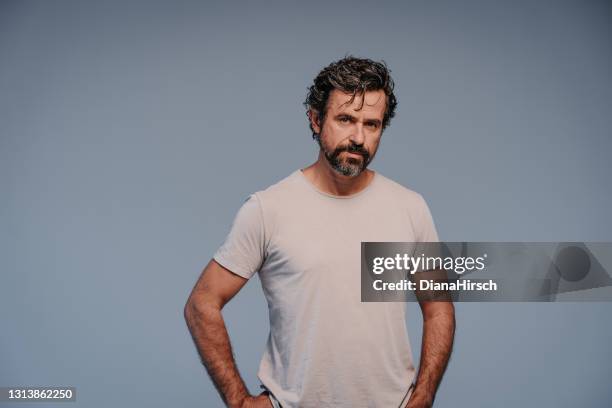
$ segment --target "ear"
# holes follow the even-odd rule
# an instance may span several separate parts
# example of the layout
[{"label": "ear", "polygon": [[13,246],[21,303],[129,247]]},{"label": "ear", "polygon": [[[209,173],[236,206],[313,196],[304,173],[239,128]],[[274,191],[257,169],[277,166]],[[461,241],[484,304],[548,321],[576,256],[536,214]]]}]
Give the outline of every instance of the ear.
[{"label": "ear", "polygon": [[308,109],[308,116],[312,127],[315,133],[319,134],[321,133],[321,129],[320,125],[319,116],[318,112],[312,109]]}]

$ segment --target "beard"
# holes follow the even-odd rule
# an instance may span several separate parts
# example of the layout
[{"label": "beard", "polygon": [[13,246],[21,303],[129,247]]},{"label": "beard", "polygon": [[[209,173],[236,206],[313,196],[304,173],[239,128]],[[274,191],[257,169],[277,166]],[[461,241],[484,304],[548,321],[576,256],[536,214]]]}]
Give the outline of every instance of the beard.
[{"label": "beard", "polygon": [[[316,139],[326,158],[333,170],[342,175],[350,177],[355,177],[363,172],[371,161],[372,157],[369,153],[363,146],[355,145],[351,143],[345,146],[338,146],[332,151],[326,148],[321,141],[320,135],[317,135]],[[346,155],[342,155],[343,152],[355,153],[361,156],[361,159]]]}]

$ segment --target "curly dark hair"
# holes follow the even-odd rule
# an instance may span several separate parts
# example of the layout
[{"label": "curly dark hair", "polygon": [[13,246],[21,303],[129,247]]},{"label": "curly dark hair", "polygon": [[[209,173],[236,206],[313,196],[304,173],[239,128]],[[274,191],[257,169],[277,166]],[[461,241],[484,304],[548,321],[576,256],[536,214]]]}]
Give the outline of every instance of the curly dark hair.
[{"label": "curly dark hair", "polygon": [[[387,127],[394,116],[397,100],[393,92],[394,83],[390,75],[390,71],[384,61],[378,62],[368,59],[355,57],[348,55],[343,58],[334,62],[322,69],[314,80],[313,85],[308,88],[308,93],[304,105],[307,111],[311,109],[317,112],[319,122],[322,127],[325,117],[329,96],[332,90],[337,89],[346,93],[351,93],[352,97],[349,102],[352,103],[357,94],[364,95],[366,91],[383,90],[387,96],[386,107],[382,125],[383,130]],[[316,134],[309,120],[309,123],[313,138],[316,138]]]}]

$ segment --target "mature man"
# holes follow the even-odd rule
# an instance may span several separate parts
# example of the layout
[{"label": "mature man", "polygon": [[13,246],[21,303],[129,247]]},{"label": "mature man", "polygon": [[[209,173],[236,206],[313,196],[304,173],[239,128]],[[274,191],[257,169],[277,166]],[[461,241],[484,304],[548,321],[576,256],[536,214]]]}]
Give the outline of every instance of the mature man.
[{"label": "mature man", "polygon": [[[430,407],[451,353],[455,326],[453,305],[449,302],[420,301],[424,324],[422,350],[418,376],[414,366],[405,321],[405,304],[398,302],[360,302],[360,242],[365,241],[423,242],[439,241],[428,206],[421,195],[367,168],[374,157],[384,130],[393,116],[397,102],[393,92],[393,81],[385,64],[365,59],[346,57],[325,67],[314,80],[305,103],[313,137],[320,147],[317,161],[308,167],[297,170],[268,188],[251,194],[238,211],[229,234],[199,278],[185,307],[186,321],[203,362],[223,400],[230,407]],[[235,365],[228,336],[221,313],[223,307],[257,271],[269,306],[270,333],[258,374],[265,391],[255,397],[250,395]]]}]

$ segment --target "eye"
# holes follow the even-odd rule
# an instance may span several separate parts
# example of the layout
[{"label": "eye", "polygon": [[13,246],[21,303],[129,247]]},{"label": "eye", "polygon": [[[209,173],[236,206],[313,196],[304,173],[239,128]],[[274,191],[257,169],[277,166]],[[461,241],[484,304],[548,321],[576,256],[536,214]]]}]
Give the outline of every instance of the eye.
[{"label": "eye", "polygon": [[340,120],[342,123],[346,123],[350,122],[350,118],[349,118],[345,116],[343,117],[341,117]]},{"label": "eye", "polygon": [[367,125],[367,126],[373,129],[379,128],[377,127],[379,126],[375,123],[373,122],[369,122],[365,124]]}]

